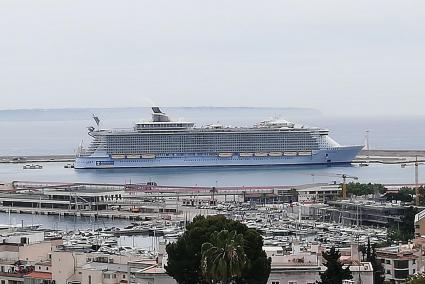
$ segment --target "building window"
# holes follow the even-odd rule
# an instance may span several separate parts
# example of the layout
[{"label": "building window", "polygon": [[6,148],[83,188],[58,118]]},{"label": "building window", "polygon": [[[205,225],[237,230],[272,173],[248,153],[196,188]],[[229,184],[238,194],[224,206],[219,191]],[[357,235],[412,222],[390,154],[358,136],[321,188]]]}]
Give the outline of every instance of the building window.
[{"label": "building window", "polygon": [[280,282],[278,281],[272,281],[271,284],[280,284]]},{"label": "building window", "polygon": [[385,262],[386,264],[390,264],[391,262],[391,261],[387,259]]},{"label": "building window", "polygon": [[88,277],[88,284],[92,284],[92,279],[90,274]]},{"label": "building window", "polygon": [[288,284],[297,284],[297,282],[295,281],[288,281]]},{"label": "building window", "polygon": [[391,271],[390,270],[386,270],[386,274],[391,274]]},{"label": "building window", "polygon": [[395,270],[394,277],[398,279],[405,279],[409,277],[409,271],[407,270]]},{"label": "building window", "polygon": [[407,269],[409,266],[408,262],[410,261],[406,260],[394,260],[394,268],[399,269]]}]

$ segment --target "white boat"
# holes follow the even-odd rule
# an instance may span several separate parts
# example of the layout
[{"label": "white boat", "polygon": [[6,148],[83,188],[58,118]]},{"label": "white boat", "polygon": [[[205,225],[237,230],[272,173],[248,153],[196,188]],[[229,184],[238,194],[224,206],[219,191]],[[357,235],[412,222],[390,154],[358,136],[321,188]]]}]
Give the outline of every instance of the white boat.
[{"label": "white boat", "polygon": [[36,164],[30,164],[32,165],[27,165],[23,166],[23,169],[42,169],[43,167],[43,166]]},{"label": "white boat", "polygon": [[297,152],[284,152],[284,156],[296,156],[297,154]]},{"label": "white boat", "polygon": [[283,153],[281,152],[271,152],[270,151],[269,156],[274,157],[279,157],[283,155]]}]

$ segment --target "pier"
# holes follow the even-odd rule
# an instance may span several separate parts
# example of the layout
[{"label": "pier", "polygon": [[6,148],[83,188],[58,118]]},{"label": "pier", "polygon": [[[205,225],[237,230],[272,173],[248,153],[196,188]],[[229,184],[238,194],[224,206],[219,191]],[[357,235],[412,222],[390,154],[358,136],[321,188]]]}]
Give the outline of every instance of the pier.
[{"label": "pier", "polygon": [[361,164],[366,163],[391,164],[414,163],[418,158],[418,162],[425,162],[425,150],[362,150],[353,162],[353,163],[357,163]]},{"label": "pier", "polygon": [[[417,156],[420,162],[425,162],[425,150],[388,150],[382,149],[380,150],[362,150],[353,162],[354,163],[366,163],[364,162],[373,163],[394,164],[403,163],[409,163],[413,162]],[[72,163],[75,159],[75,155],[24,155],[20,156],[0,156],[0,163],[40,163],[61,162]]]}]

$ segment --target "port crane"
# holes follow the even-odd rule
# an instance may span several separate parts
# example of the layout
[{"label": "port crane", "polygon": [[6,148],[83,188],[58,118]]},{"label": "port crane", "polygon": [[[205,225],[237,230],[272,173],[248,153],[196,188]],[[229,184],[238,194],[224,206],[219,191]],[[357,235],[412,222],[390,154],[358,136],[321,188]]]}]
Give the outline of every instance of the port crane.
[{"label": "port crane", "polygon": [[419,182],[419,165],[424,165],[424,163],[418,161],[418,156],[416,156],[415,161],[401,164],[401,167],[404,168],[408,166],[414,166],[415,168],[415,205],[418,206],[420,205],[420,201]]},{"label": "port crane", "polygon": [[309,174],[314,178],[314,176],[318,176],[333,177],[337,177],[342,179],[342,198],[345,199],[347,198],[347,179],[356,180],[360,179],[358,177],[345,174],[336,173],[322,174],[317,174],[311,173],[313,174]]}]

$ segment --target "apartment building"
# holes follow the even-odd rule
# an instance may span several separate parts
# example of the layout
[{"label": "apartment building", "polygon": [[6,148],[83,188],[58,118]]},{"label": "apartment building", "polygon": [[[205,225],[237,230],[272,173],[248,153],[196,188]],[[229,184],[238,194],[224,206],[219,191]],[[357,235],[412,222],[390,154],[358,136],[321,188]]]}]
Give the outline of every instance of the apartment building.
[{"label": "apartment building", "polygon": [[389,282],[397,284],[404,283],[409,276],[419,272],[423,265],[422,256],[422,249],[419,247],[412,244],[407,244],[405,245],[393,246],[382,248],[376,249],[377,257],[381,262],[384,269],[385,276],[385,280]]}]

